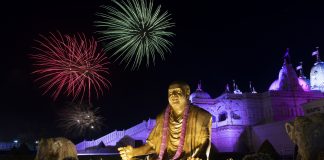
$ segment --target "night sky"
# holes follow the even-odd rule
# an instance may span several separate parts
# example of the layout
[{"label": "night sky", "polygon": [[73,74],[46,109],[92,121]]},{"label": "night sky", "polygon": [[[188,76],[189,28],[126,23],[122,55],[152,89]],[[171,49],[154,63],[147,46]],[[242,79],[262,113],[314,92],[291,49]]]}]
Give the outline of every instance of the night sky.
[{"label": "night sky", "polygon": [[[149,118],[153,118],[167,106],[167,88],[169,83],[175,80],[184,80],[190,84],[192,91],[196,89],[198,81],[202,80],[202,88],[214,98],[220,95],[224,91],[226,83],[231,83],[234,78],[242,92],[247,92],[251,80],[258,92],[264,92],[277,77],[282,64],[286,48],[290,48],[291,61],[295,67],[303,60],[305,73],[309,77],[309,71],[315,60],[311,55],[317,45],[324,49],[324,5],[319,2],[293,1],[280,2],[268,1],[218,1],[214,0],[196,1],[164,0],[154,0],[155,5],[161,4],[163,10],[168,10],[176,24],[174,31],[176,35],[172,40],[174,44],[171,54],[166,54],[166,60],[156,59],[156,66],[142,67],[137,71],[128,71],[116,63],[109,64],[111,74],[108,78],[113,86],[102,96],[97,100],[93,99],[93,106],[100,107],[101,114],[105,119],[105,125],[102,130],[92,134],[92,137],[97,138],[117,129],[118,130],[126,129]],[[98,18],[95,13],[100,10],[99,5],[108,5],[112,2],[108,0],[78,1],[49,0],[45,1],[10,1],[7,5],[2,5],[1,33],[1,62],[2,74],[1,78],[0,123],[0,141],[11,141],[16,138],[29,140],[41,137],[58,136],[68,136],[57,125],[57,112],[64,108],[70,99],[62,97],[55,102],[47,95],[42,95],[43,90],[39,88],[39,84],[34,83],[35,76],[31,75],[33,69],[32,62],[27,55],[36,51],[32,48],[35,43],[34,39],[39,39],[39,34],[46,35],[50,32],[73,33],[82,32],[96,37],[94,23]],[[75,142],[79,141],[76,137]]]}]

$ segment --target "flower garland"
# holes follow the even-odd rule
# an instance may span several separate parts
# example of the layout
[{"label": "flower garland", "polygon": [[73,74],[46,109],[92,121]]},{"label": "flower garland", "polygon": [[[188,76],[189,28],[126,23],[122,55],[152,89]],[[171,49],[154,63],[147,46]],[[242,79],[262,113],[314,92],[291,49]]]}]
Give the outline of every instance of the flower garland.
[{"label": "flower garland", "polygon": [[[163,123],[162,138],[158,160],[162,160],[164,153],[166,149],[167,143],[167,137],[169,133],[168,132],[169,124],[168,122],[170,114],[170,106],[168,106],[165,112],[164,117]],[[178,159],[181,154],[183,149],[185,137],[186,130],[187,124],[188,114],[189,110],[189,106],[187,105],[185,109],[183,117],[183,121],[180,136],[180,140],[179,145],[177,149],[176,153],[172,159],[173,160]]]}]

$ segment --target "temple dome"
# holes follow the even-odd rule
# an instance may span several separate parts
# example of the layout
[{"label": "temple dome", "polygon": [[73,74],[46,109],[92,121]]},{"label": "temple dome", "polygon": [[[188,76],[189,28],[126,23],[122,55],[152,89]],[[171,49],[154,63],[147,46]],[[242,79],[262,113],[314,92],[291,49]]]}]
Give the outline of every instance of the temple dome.
[{"label": "temple dome", "polygon": [[278,79],[276,79],[270,86],[268,90],[279,90],[279,86]]},{"label": "temple dome", "polygon": [[[282,80],[283,80],[283,74],[288,74],[283,72],[287,72],[287,69],[290,70],[290,71],[292,75],[289,76],[294,77],[295,77],[295,75],[292,70],[293,70],[291,66],[285,66],[280,70],[279,74],[279,79],[277,79],[278,80],[276,80],[270,85],[269,90],[280,90],[279,87],[280,89],[280,84],[279,80],[280,79]],[[310,80],[305,77],[305,76],[302,75],[298,77],[298,83],[301,87],[303,90],[304,91],[310,91]],[[285,69],[284,68],[284,67],[289,67]],[[289,83],[293,83],[295,82],[291,82]],[[293,77],[292,81],[294,79]]]},{"label": "temple dome", "polygon": [[211,98],[211,97],[208,93],[201,90],[197,90],[191,94],[189,99],[192,100],[192,98]]},{"label": "temple dome", "polygon": [[308,79],[305,77],[299,77],[298,80],[299,84],[302,88],[304,91],[310,91],[310,83],[309,79]]},{"label": "temple dome", "polygon": [[321,90],[319,91],[324,92],[324,62],[320,61],[318,63],[317,61],[311,69],[310,76],[311,91],[312,90]]},{"label": "temple dome", "polygon": [[195,92],[194,92],[190,95],[189,99],[192,103],[192,99],[195,98],[208,99],[212,98],[211,97],[208,93],[203,91],[201,88],[201,83],[202,82],[198,83],[198,86]]},{"label": "temple dome", "polygon": [[298,77],[295,70],[293,68],[291,64],[290,65],[289,49],[287,49],[287,51],[284,57],[284,62],[282,67],[279,73],[278,78],[278,79],[273,82],[269,88],[269,90],[292,91],[307,91],[307,83],[303,80],[299,78]]}]

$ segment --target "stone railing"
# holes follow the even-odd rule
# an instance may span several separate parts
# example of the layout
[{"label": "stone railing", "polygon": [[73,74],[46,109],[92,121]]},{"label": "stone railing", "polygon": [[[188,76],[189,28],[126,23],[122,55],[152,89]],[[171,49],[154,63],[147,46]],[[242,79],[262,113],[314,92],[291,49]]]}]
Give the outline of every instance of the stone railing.
[{"label": "stone railing", "polygon": [[126,130],[125,132],[125,136],[126,135],[130,136],[135,134],[145,129],[147,129],[146,124],[148,122],[144,121],[143,122]]},{"label": "stone railing", "polygon": [[87,148],[99,145],[100,142],[102,142],[106,145],[116,145],[117,142],[122,138],[127,135],[130,136],[134,135],[144,130],[152,129],[155,124],[155,120],[148,119],[150,120],[147,121],[143,121],[143,122],[132,127],[126,130],[120,131],[118,131],[116,130],[96,140],[90,141],[84,141],[77,144],[76,147],[78,152],[83,151]]},{"label": "stone railing", "polygon": [[119,131],[115,130],[115,131],[108,134],[96,140],[95,141],[97,146],[100,142],[102,142],[106,145],[111,145],[111,142],[115,141],[117,138],[124,137],[125,135],[124,131]]}]

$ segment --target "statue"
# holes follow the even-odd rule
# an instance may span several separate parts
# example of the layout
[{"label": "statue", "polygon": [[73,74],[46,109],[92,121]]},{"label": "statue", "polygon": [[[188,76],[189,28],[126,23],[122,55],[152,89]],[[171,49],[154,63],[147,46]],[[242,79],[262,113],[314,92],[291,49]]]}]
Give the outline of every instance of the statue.
[{"label": "statue", "polygon": [[293,122],[289,122],[285,124],[286,131],[292,141],[292,142],[298,146],[298,151],[297,160],[322,160],[324,156],[324,142],[324,114],[322,113],[318,113],[305,117],[297,117]]},{"label": "statue", "polygon": [[208,160],[211,144],[211,127],[212,119],[210,113],[196,106],[191,105],[189,100],[190,90],[189,85],[184,82],[174,82],[169,85],[168,92],[168,98],[169,104],[163,113],[159,114],[156,119],[156,124],[143,146],[136,148],[130,146],[117,148],[118,149],[123,160],[131,160],[137,156],[144,155],[156,155],[148,158],[152,160],[164,160],[168,159],[177,160]]},{"label": "statue", "polygon": [[71,141],[65,138],[59,137],[60,138],[55,138],[41,139],[41,140],[38,146],[38,149],[35,160],[78,160],[77,153],[75,146]]}]

